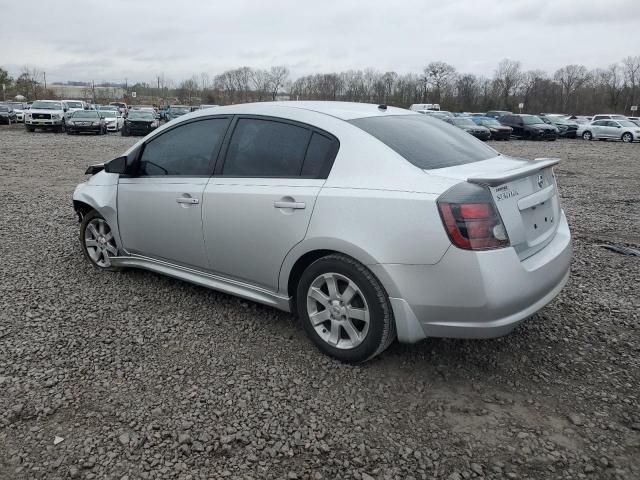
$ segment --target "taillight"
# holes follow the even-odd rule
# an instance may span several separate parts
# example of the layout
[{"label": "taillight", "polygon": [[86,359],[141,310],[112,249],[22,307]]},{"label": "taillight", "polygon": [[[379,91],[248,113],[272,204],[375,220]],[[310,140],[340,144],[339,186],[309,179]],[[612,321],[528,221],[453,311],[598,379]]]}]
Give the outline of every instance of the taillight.
[{"label": "taillight", "polygon": [[508,235],[488,189],[469,183],[462,183],[449,190],[438,199],[437,204],[446,231],[452,243],[459,248],[470,250],[484,250],[510,246]]}]

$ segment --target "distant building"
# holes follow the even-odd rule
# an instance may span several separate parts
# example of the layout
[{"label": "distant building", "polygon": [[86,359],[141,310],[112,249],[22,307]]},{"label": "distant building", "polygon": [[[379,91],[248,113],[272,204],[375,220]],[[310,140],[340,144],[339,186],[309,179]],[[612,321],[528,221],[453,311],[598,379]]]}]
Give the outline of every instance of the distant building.
[{"label": "distant building", "polygon": [[80,99],[88,101],[92,100],[95,92],[95,98],[99,100],[101,99],[108,100],[119,100],[123,98],[125,94],[125,90],[120,87],[98,87],[66,85],[54,85],[48,85],[48,90],[51,90],[58,98],[73,99]]}]

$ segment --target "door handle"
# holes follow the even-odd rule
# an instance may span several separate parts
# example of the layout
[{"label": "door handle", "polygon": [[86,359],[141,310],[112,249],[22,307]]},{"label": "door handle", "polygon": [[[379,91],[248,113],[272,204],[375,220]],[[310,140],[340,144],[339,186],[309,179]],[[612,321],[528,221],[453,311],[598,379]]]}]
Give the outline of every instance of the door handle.
[{"label": "door handle", "polygon": [[176,197],[176,202],[180,204],[199,204],[199,199],[195,198],[187,197],[178,197],[177,199]]},{"label": "door handle", "polygon": [[303,202],[287,201],[276,201],[274,202],[274,206],[275,208],[284,209],[305,209],[307,205]]}]

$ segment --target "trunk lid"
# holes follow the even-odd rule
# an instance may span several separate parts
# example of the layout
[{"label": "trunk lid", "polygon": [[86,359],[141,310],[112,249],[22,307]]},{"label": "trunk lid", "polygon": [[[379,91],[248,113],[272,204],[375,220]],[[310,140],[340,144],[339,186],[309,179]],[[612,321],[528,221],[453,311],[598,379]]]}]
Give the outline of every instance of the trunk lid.
[{"label": "trunk lid", "polygon": [[487,187],[491,193],[497,209],[500,214],[512,246],[516,251],[520,259],[524,260],[544,248],[553,238],[557,230],[561,212],[555,177],[551,168],[559,163],[559,159],[545,158],[529,160],[500,156],[492,159],[463,165],[428,171],[429,174],[458,179]]}]

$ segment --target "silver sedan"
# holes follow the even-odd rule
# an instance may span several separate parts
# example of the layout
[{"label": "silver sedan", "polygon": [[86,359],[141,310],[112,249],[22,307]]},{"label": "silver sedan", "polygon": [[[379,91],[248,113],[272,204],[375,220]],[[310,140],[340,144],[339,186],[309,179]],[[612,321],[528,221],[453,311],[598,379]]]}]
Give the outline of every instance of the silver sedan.
[{"label": "silver sedan", "polygon": [[567,282],[572,250],[568,225],[560,204],[553,168],[558,159],[523,160],[504,156],[452,125],[419,113],[384,106],[333,102],[283,102],[225,106],[192,112],[162,126],[117,158],[88,168],[89,179],[77,187],[72,198],[80,220],[80,242],[87,260],[101,271],[140,267],[296,313],[310,338],[323,352],[345,362],[362,362],[382,352],[393,341],[412,343],[428,337],[486,338],[506,334],[552,300]]}]

